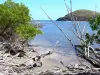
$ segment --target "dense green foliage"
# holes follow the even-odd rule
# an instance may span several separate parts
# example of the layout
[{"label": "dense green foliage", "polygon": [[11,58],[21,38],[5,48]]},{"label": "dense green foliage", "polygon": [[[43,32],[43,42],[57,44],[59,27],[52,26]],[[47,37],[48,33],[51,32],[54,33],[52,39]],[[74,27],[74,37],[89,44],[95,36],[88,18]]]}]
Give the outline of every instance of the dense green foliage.
[{"label": "dense green foliage", "polygon": [[92,29],[92,30],[96,31],[96,33],[94,37],[94,40],[98,43],[100,43],[100,16],[99,14],[96,18],[92,19],[89,21],[90,25],[90,26]]},{"label": "dense green foliage", "polygon": [[[99,30],[100,28],[100,15],[95,18],[94,19],[90,19],[90,25],[93,31],[94,30]],[[99,33],[99,32],[98,31],[98,33]]]},{"label": "dense green foliage", "polygon": [[[76,19],[74,20],[81,21],[88,21],[88,20],[93,18],[100,14],[100,13],[89,10],[83,10],[85,9],[81,10],[77,10],[64,16],[65,17],[61,17],[56,20],[61,21],[67,21],[65,20],[70,21],[72,21],[72,19],[70,18],[74,17]],[[74,16],[71,16],[72,15]]]},{"label": "dense green foliage", "polygon": [[28,38],[26,39],[30,38],[29,39],[33,37],[33,39],[35,35],[38,34],[38,29],[37,29],[34,27],[30,25],[31,19],[31,17],[29,13],[29,10],[24,4],[20,3],[16,3],[11,0],[7,0],[5,3],[1,4],[0,5],[0,36],[2,36],[2,37],[7,35],[12,36],[14,36],[12,35],[16,33],[16,32],[20,35],[25,39]]},{"label": "dense green foliage", "polygon": [[94,43],[94,42],[98,44],[100,44],[100,15],[97,16],[97,17],[89,20],[90,26],[92,30],[96,32],[97,33],[93,34],[86,33],[85,37],[85,41],[80,44],[83,46],[88,47],[89,45],[93,45]]},{"label": "dense green foliage", "polygon": [[95,42],[98,44],[100,44],[100,16],[99,14],[96,18],[92,19],[89,20],[90,26],[93,31],[96,31],[96,33],[91,35],[88,33],[86,33],[85,38],[86,36],[85,45],[84,43],[81,45],[89,46],[87,45],[91,45]]},{"label": "dense green foliage", "polygon": [[86,41],[85,39],[86,45],[92,44],[90,45],[92,45],[95,38],[95,34],[89,35],[89,33],[86,33]]},{"label": "dense green foliage", "polygon": [[43,33],[32,25],[20,25],[20,26],[16,28],[16,31],[19,36],[21,36],[21,38],[26,39],[31,39],[36,36],[37,32],[38,34],[42,34]]}]

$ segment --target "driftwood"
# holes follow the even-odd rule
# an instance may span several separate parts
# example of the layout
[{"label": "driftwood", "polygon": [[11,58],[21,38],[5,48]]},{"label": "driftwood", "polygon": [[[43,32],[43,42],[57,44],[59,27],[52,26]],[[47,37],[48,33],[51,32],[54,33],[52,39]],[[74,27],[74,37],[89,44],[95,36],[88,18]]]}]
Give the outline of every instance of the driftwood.
[{"label": "driftwood", "polygon": [[54,52],[49,51],[48,53],[40,55],[42,56],[40,57],[44,57],[49,55],[53,53]]},{"label": "driftwood", "polygon": [[[100,55],[98,55],[96,51],[97,49],[97,48],[93,50],[90,46],[89,50],[90,50],[89,56],[85,55],[84,49],[83,46],[77,45],[75,45],[75,49],[76,49],[78,55],[79,55],[91,63],[93,66],[98,67],[100,68]],[[99,50],[99,52],[100,52],[100,51]],[[93,55],[94,55],[94,56],[93,57]]]},{"label": "driftwood", "polygon": [[3,51],[5,52],[3,53],[10,53],[12,55],[16,55],[17,53],[22,54],[22,55],[19,55],[19,57],[23,55],[25,54],[25,53],[22,47],[19,43],[15,44],[16,43],[2,43],[2,47],[3,45],[2,50]]},{"label": "driftwood", "polygon": [[21,64],[25,64],[28,63],[31,59],[33,63],[29,65],[31,65],[31,66],[27,68],[31,68],[34,67],[32,68],[37,67],[41,67],[42,65],[41,58],[45,58],[44,57],[49,55],[53,53],[50,51],[48,53],[37,56],[33,57],[30,57],[26,55],[26,56],[30,58]]},{"label": "driftwood", "polygon": [[100,69],[89,69],[79,68],[75,69],[77,68],[73,68],[70,70],[59,70],[59,69],[56,71],[48,70],[44,72],[39,73],[38,75],[100,75]]}]

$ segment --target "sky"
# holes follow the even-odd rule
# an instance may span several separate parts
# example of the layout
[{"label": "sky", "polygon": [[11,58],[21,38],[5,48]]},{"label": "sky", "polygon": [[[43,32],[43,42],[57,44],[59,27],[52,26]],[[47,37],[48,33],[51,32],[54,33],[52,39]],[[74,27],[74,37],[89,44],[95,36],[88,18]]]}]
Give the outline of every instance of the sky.
[{"label": "sky", "polygon": [[[64,4],[64,0],[12,0],[18,3],[22,2],[24,4],[28,7],[30,11],[30,15],[31,15],[33,19],[38,20],[48,20],[48,18],[41,9],[40,6],[42,6],[42,7],[46,12],[52,19],[52,20],[56,20],[57,18],[62,17],[68,13],[66,8]],[[95,6],[96,7],[96,11],[100,12],[100,0],[72,0],[72,3],[73,11],[80,9],[84,9],[95,10]],[[66,0],[66,3],[69,7],[70,3],[69,5],[70,0]],[[0,3],[2,3],[6,1],[7,0],[0,0]]]}]

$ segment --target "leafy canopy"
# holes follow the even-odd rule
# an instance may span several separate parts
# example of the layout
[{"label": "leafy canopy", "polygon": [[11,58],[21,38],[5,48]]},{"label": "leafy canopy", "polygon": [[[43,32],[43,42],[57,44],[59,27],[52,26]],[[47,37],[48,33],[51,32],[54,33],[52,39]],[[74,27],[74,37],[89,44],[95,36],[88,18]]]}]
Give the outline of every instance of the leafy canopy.
[{"label": "leafy canopy", "polygon": [[21,36],[21,38],[26,39],[31,39],[37,35],[35,34],[42,34],[42,32],[36,28],[35,29],[33,25],[20,25],[20,26],[16,28],[16,31],[19,36]]},{"label": "leafy canopy", "polygon": [[93,30],[100,30],[100,15],[95,18],[90,20],[90,22],[89,22],[92,29]]},{"label": "leafy canopy", "polygon": [[7,0],[5,3],[1,4],[0,5],[0,36],[5,33],[6,35],[9,31],[10,34],[16,33],[22,37],[22,38],[27,39],[31,39],[33,37],[34,38],[39,31],[40,34],[40,30],[39,30],[33,26],[31,24],[30,26],[31,19],[31,15],[30,17],[28,6],[27,8],[24,4],[20,3],[16,3],[11,0]]},{"label": "leafy canopy", "polygon": [[100,43],[100,15],[96,17],[97,18],[92,19],[89,21],[90,25],[90,27],[93,29],[91,30],[95,30],[97,32],[94,37],[94,40],[98,43]]},{"label": "leafy canopy", "polygon": [[0,4],[0,25],[6,25],[4,26],[9,25],[10,25],[14,27],[15,27],[22,24],[27,24],[31,19],[30,15],[29,14],[29,10],[26,6],[21,3],[19,4],[20,3],[15,3],[11,1],[13,0],[7,0],[4,4]]}]

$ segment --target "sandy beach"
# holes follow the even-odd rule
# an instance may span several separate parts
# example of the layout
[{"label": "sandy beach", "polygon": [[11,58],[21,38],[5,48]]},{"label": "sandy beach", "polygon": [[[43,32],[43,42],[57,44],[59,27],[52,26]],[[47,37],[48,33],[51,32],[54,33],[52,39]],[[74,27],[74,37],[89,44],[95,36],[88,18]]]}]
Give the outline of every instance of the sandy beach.
[{"label": "sandy beach", "polygon": [[[5,75],[3,74],[8,75],[8,74],[15,75],[19,75],[19,74],[23,75],[27,74],[38,75],[42,73],[43,72],[51,71],[54,72],[62,73],[62,71],[66,70],[71,73],[71,71],[68,71],[70,67],[71,68],[79,68],[79,65],[81,65],[82,69],[85,68],[83,69],[89,68],[87,69],[92,68],[93,68],[93,66],[85,60],[75,55],[69,55],[63,56],[65,55],[60,55],[60,54],[55,52],[52,48],[46,48],[39,46],[34,46],[30,47],[25,47],[25,49],[24,49],[26,53],[26,55],[25,56],[20,58],[20,56],[19,58],[17,53],[15,56],[13,56],[8,53],[4,54],[4,56],[3,54],[3,51],[0,51],[0,56],[1,54],[0,59],[1,59],[0,62],[0,75]],[[3,58],[2,59],[2,54],[3,56]],[[83,68],[82,66],[83,64]]]}]

